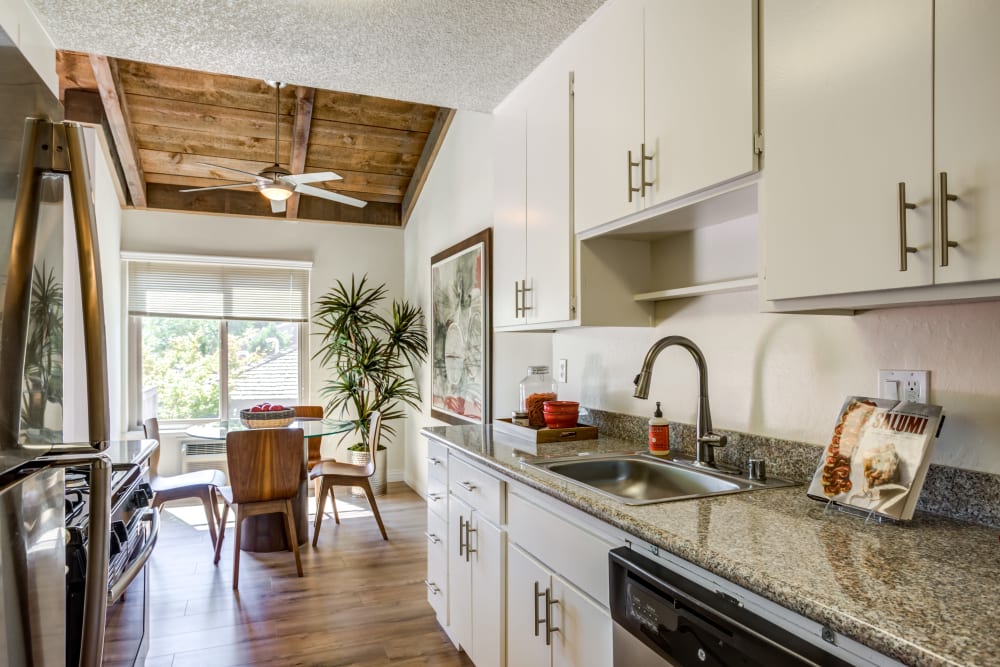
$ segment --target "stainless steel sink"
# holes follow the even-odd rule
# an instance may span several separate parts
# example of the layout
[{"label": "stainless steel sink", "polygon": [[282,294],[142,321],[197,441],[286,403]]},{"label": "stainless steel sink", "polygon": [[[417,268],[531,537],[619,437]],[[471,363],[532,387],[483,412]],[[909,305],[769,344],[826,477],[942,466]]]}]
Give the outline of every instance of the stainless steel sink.
[{"label": "stainless steel sink", "polygon": [[671,459],[665,460],[642,454],[628,453],[624,454],[583,454],[571,457],[525,459],[525,464],[558,476],[628,504],[639,505],[711,496],[781,486],[788,486],[792,483],[774,477],[764,481],[750,480],[737,474],[730,474],[697,468],[682,460]]}]

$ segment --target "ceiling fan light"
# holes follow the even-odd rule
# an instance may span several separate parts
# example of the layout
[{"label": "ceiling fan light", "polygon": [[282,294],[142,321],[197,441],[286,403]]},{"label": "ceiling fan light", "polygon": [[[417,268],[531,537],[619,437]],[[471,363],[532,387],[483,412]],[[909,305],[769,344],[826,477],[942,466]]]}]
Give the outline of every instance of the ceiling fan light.
[{"label": "ceiling fan light", "polygon": [[294,188],[282,182],[276,182],[260,187],[259,191],[264,196],[270,200],[279,201],[287,200],[294,192]]}]

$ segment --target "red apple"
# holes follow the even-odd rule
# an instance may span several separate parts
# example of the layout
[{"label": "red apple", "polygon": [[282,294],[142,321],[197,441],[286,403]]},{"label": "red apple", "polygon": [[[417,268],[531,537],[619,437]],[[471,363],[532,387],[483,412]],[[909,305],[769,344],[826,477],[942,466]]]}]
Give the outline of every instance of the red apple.
[{"label": "red apple", "polygon": [[256,406],[254,406],[250,408],[250,412],[261,412],[263,411],[260,406],[254,405]]},{"label": "red apple", "polygon": [[285,409],[282,405],[278,404],[273,404],[275,405],[270,405],[269,410],[270,411],[281,411]]}]

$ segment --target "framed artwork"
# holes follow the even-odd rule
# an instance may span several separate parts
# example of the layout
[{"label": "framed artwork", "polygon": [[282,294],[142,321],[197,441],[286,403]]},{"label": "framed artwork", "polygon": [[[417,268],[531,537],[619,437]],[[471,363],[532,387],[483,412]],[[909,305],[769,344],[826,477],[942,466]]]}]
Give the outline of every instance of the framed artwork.
[{"label": "framed artwork", "polygon": [[492,417],[491,383],[492,365],[492,272],[491,261],[492,230],[488,228],[431,257],[432,316],[432,417],[453,424],[489,424]]}]

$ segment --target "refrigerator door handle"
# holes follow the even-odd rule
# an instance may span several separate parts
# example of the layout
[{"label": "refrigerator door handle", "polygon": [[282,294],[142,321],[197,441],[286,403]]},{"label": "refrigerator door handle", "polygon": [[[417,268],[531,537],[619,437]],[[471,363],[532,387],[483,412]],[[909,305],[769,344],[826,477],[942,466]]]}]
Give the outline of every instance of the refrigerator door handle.
[{"label": "refrigerator door handle", "polygon": [[100,262],[95,213],[91,196],[92,190],[83,127],[74,123],[64,123],[56,126],[57,131],[64,131],[69,160],[69,180],[76,233],[82,298],[87,389],[89,436],[91,443],[96,444],[110,439],[110,414],[106,370],[108,366],[105,340],[102,285],[100,274]]}]

